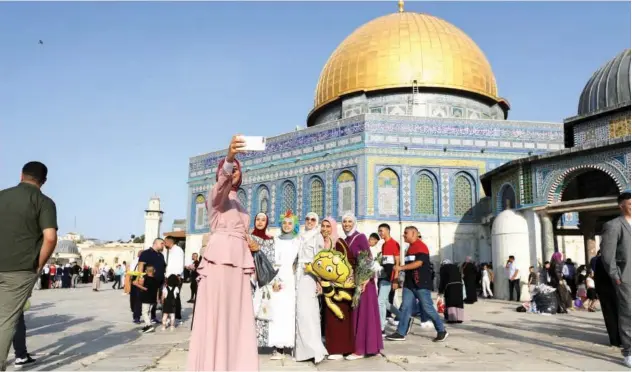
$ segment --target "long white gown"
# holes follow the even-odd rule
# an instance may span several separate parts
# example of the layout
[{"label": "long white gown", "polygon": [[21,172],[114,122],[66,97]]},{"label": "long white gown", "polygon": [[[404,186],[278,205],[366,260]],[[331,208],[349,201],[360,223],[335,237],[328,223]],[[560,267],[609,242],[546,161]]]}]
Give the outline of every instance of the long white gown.
[{"label": "long white gown", "polygon": [[299,238],[300,244],[298,257],[297,278],[296,322],[297,326],[296,333],[296,343],[294,352],[296,361],[305,361],[313,358],[316,364],[321,362],[328,354],[323,344],[321,336],[320,313],[320,308],[318,298],[316,291],[316,280],[311,275],[304,273],[304,265],[309,262],[311,263],[316,253],[323,249],[324,243],[322,236],[319,232],[314,234],[305,234]]},{"label": "long white gown", "polygon": [[275,280],[281,281],[282,289],[278,292],[271,292],[271,300],[272,318],[269,324],[268,345],[272,347],[281,348],[293,348],[295,343],[295,324],[296,290],[293,266],[297,256],[299,247],[299,241],[297,238],[286,240],[275,238],[275,268],[280,269]]}]

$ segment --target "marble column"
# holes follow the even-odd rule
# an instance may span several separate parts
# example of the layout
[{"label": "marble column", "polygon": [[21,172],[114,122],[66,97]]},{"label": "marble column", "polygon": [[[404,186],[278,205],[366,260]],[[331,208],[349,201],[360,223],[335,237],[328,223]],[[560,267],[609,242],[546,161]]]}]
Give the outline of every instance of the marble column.
[{"label": "marble column", "polygon": [[596,227],[596,217],[592,215],[583,213],[579,215],[580,223],[580,229],[582,233],[584,241],[585,255],[585,264],[589,265],[590,261],[597,253],[596,235],[595,231]]},{"label": "marble column", "polygon": [[552,217],[548,214],[543,213],[539,215],[541,225],[542,247],[542,253],[543,261],[549,261],[555,251],[555,238],[554,234]]}]

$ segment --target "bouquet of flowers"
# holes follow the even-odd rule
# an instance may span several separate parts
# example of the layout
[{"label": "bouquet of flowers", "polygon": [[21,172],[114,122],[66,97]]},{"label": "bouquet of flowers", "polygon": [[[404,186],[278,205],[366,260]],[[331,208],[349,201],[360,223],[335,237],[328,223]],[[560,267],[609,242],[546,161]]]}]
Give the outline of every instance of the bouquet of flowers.
[{"label": "bouquet of flowers", "polygon": [[354,270],[356,287],[352,302],[352,307],[357,307],[359,303],[362,290],[362,285],[369,280],[375,275],[374,266],[375,262],[371,255],[370,251],[362,251],[358,254],[355,272]]}]

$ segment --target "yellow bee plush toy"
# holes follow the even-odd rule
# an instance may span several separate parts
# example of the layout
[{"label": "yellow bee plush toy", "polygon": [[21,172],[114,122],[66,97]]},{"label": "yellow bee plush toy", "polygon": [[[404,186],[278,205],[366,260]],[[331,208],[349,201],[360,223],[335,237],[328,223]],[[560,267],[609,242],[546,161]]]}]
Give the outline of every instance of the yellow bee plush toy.
[{"label": "yellow bee plush toy", "polygon": [[347,291],[339,291],[336,289],[351,289],[356,287],[353,278],[353,270],[345,255],[340,252],[333,250],[322,250],[314,258],[313,262],[306,264],[305,271],[319,278],[326,304],[339,319],[343,319],[344,315],[338,306],[333,300],[338,301],[346,300],[351,301],[352,297]]}]

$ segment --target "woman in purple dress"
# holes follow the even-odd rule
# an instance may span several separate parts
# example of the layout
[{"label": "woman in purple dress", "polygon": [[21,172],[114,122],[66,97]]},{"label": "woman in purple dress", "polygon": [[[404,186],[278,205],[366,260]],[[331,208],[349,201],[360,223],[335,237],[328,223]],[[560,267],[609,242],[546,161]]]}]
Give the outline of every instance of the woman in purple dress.
[{"label": "woman in purple dress", "polygon": [[[360,359],[367,355],[372,355],[379,354],[383,348],[383,344],[376,287],[373,277],[364,283],[356,283],[356,285],[361,286],[362,292],[358,306],[353,309],[353,324],[355,332],[355,352],[345,358],[348,360]],[[344,214],[342,222],[343,230],[346,236],[345,241],[350,249],[348,253],[354,264],[358,255],[362,251],[370,251],[369,245],[366,236],[356,230],[357,221],[354,215],[350,214]]]}]

